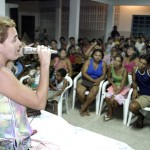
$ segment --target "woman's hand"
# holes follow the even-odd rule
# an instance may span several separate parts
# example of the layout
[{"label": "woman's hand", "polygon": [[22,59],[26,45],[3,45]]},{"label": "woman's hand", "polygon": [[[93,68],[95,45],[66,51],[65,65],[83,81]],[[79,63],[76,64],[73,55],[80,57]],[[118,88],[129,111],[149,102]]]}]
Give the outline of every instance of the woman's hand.
[{"label": "woman's hand", "polygon": [[37,47],[37,51],[39,58],[39,59],[41,66],[48,66],[48,68],[50,64],[51,54],[47,47],[46,47],[42,45],[43,46],[39,46]]},{"label": "woman's hand", "polygon": [[114,93],[117,92],[118,88],[115,84],[112,84],[114,92]]},{"label": "woman's hand", "polygon": [[95,78],[93,85],[95,86],[99,86],[100,80],[98,77],[96,80]]}]

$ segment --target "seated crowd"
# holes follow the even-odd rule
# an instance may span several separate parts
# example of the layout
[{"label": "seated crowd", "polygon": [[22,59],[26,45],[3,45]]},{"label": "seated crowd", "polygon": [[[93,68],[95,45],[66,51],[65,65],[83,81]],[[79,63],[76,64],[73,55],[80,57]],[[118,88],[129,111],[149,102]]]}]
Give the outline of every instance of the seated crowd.
[{"label": "seated crowd", "polygon": [[[51,54],[50,77],[51,88],[55,89],[52,84],[58,77],[58,73],[61,75],[60,69],[63,68],[69,76],[73,79],[80,72],[82,72],[82,79],[78,81],[77,88],[77,97],[79,100],[81,105],[79,110],[81,116],[90,115],[89,109],[91,104],[95,99],[98,92],[100,82],[103,80],[108,80],[110,84],[107,90],[106,96],[105,100],[108,108],[108,112],[104,117],[104,121],[111,120],[114,116],[114,112],[117,106],[123,103],[131,87],[133,88],[132,101],[130,105],[130,111],[138,116],[137,127],[143,127],[144,116],[138,111],[144,107],[150,106],[150,71],[149,66],[150,58],[149,54],[150,46],[149,48],[150,39],[146,39],[143,35],[137,38],[130,37],[125,39],[123,35],[118,37],[109,37],[106,43],[103,43],[102,39],[93,39],[90,41],[86,38],[79,38],[77,44],[74,37],[69,37],[69,43],[68,45],[64,37],[60,37],[60,47],[58,47],[57,41],[53,39],[50,42],[47,38],[42,41],[35,39],[34,46],[35,47],[40,44],[44,45],[58,51],[58,54]],[[21,76],[21,71],[23,74],[28,73],[31,68],[38,67],[36,63],[38,63],[36,54],[32,55],[26,55],[14,62],[16,66],[22,65],[22,71],[19,70],[20,75],[16,74],[19,79]],[[27,83],[35,87],[38,82],[36,79],[35,83]],[[59,96],[61,94],[57,94],[54,96],[53,94],[52,98],[55,98],[55,96]],[[88,95],[85,95],[85,91],[89,91]],[[137,87],[139,87],[139,92],[137,91]],[[64,77],[62,76],[62,82]],[[63,89],[67,85],[64,85]]]}]

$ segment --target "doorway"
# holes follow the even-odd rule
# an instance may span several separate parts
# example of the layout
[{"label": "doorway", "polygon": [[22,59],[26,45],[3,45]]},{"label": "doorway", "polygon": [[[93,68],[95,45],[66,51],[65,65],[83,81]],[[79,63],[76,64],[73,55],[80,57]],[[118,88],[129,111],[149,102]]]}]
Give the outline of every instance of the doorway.
[{"label": "doorway", "polygon": [[[22,15],[21,18],[22,31],[21,34],[22,36],[26,36],[27,39],[25,40],[29,40],[26,42],[33,42],[34,40],[35,26],[35,17],[33,16],[28,16]],[[30,40],[32,41],[29,41]]]}]

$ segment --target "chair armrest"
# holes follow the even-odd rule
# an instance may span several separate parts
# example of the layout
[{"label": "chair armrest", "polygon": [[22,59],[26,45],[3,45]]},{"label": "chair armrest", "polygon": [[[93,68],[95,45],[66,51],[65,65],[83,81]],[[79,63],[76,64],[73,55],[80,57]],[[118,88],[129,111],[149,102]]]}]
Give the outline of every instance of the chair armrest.
[{"label": "chair armrest", "polygon": [[133,88],[131,88],[128,93],[128,95],[127,99],[131,99],[132,91],[133,93]]},{"label": "chair armrest", "polygon": [[81,78],[82,74],[81,71],[74,79],[73,84],[73,89],[75,90],[77,86],[77,81]]},{"label": "chair armrest", "polygon": [[106,81],[104,80],[102,80],[99,85],[99,89],[100,88],[102,87],[104,82]]},{"label": "chair armrest", "polygon": [[106,81],[103,83],[102,90],[106,90],[106,87],[109,83],[109,81]]},{"label": "chair armrest", "polygon": [[26,75],[20,78],[20,81],[22,84],[23,80],[24,80],[30,77],[29,75]]}]

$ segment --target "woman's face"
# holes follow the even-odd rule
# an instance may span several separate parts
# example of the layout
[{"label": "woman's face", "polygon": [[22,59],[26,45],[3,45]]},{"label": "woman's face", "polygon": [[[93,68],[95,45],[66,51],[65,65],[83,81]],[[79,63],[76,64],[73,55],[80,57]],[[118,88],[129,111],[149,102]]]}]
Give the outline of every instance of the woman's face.
[{"label": "woman's face", "polygon": [[52,48],[52,49],[56,50],[57,48],[57,42],[56,44],[53,40],[50,45]]},{"label": "woman's face", "polygon": [[57,81],[61,81],[63,78],[59,72],[57,71],[55,75],[55,77]]},{"label": "woman's face", "polygon": [[65,59],[67,55],[66,51],[62,50],[60,53],[60,58],[64,59],[64,57]]},{"label": "woman's face", "polygon": [[111,53],[112,57],[114,57],[118,55],[119,54],[119,50],[115,49],[117,48],[112,48]]},{"label": "woman's face", "polygon": [[133,48],[129,47],[127,50],[127,55],[129,56],[133,56],[133,55],[135,52]]},{"label": "woman's face", "polygon": [[15,27],[9,27],[7,33],[8,31],[8,36],[6,40],[5,39],[4,43],[0,43],[0,52],[6,59],[7,60],[14,60],[18,59],[19,56],[20,58],[20,53],[22,44],[18,38],[18,35],[16,30]]},{"label": "woman's face", "polygon": [[97,52],[94,53],[93,58],[96,62],[99,62],[102,58],[102,53],[97,51]]},{"label": "woman's face", "polygon": [[121,67],[122,66],[122,62],[120,57],[115,57],[114,61],[113,65],[114,63],[114,67]]}]

